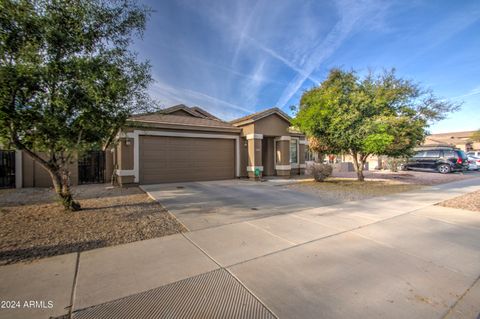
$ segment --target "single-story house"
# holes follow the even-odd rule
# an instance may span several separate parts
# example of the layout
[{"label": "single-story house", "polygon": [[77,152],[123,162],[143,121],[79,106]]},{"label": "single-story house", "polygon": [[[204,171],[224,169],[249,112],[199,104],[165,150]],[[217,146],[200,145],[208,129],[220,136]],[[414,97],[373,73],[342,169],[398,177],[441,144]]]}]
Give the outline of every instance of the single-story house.
[{"label": "single-story house", "polygon": [[[116,181],[119,185],[132,184],[146,184],[227,179],[246,177],[257,179],[263,176],[287,176],[303,174],[305,169],[306,140],[304,135],[292,128],[289,116],[276,107],[249,115],[229,122],[221,120],[201,108],[178,105],[151,113],[135,115],[128,119],[126,125],[118,134],[110,149],[104,152],[91,152],[72,163],[71,174],[72,185],[88,183]],[[47,187],[52,185],[49,174],[37,163],[24,152],[3,150],[0,156],[0,187]]]},{"label": "single-story house", "polygon": [[463,131],[461,132],[453,132],[433,134],[427,136],[424,142],[420,147],[429,147],[446,146],[455,147],[465,151],[480,150],[480,141],[476,141],[472,140],[472,136],[474,135],[475,131]]},{"label": "single-story house", "polygon": [[256,113],[228,122],[219,119],[200,108],[178,105],[157,112],[132,116],[118,135],[114,151],[115,176],[119,184],[139,183],[144,184],[227,179],[243,177],[258,178],[262,176],[290,176],[304,173],[306,140],[304,135],[291,128],[290,117],[278,108],[273,108]]}]

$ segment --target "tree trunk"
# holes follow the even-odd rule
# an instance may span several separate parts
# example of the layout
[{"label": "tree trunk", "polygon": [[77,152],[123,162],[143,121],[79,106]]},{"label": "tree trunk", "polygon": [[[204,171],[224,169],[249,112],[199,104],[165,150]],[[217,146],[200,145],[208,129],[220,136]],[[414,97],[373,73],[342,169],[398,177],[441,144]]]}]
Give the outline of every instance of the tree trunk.
[{"label": "tree trunk", "polygon": [[352,155],[354,163],[355,170],[357,174],[357,180],[363,182],[365,178],[364,177],[363,171],[365,162],[365,159],[363,159],[363,156],[360,156],[360,160],[357,156],[359,155],[356,153],[352,153]]},{"label": "tree trunk", "polygon": [[66,161],[63,161],[63,165],[58,165],[54,156],[49,163],[43,158],[33,151],[23,145],[19,140],[13,129],[12,128],[11,138],[12,142],[18,150],[24,151],[31,157],[39,163],[51,176],[55,191],[59,197],[66,211],[77,211],[81,209],[80,204],[74,200],[70,190],[70,174],[66,166]]},{"label": "tree trunk", "polygon": [[66,211],[77,211],[81,209],[80,205],[76,200],[75,202],[71,193],[70,184],[70,175],[67,169],[63,168],[56,171],[49,170],[54,185],[55,191],[59,197],[60,200]]}]

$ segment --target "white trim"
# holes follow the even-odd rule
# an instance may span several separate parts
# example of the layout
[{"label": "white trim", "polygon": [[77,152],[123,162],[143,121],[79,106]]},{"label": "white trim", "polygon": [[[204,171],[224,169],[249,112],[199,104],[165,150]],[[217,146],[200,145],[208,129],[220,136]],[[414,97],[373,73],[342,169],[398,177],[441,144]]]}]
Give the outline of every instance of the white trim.
[{"label": "white trim", "polygon": [[279,137],[278,137],[274,140],[281,141],[290,141],[292,137],[290,136],[281,136]]},{"label": "white trim", "polygon": [[245,136],[247,140],[258,139],[263,139],[263,134],[249,134]]},{"label": "white trim", "polygon": [[16,150],[15,155],[15,187],[18,188],[22,188],[23,186],[23,166],[22,168],[23,162],[23,157],[22,159],[23,154],[21,150]]},{"label": "white trim", "polygon": [[299,144],[308,145],[307,141],[305,140],[299,140]]},{"label": "white trim", "polygon": [[[241,128],[235,127],[231,127],[213,126],[209,125],[191,124],[176,123],[166,122],[156,121],[142,120],[138,120],[130,119],[127,121],[132,122],[132,126],[138,123],[148,123],[159,124],[163,126],[171,126],[172,128],[176,126],[183,126],[204,128],[208,128],[213,130],[218,129],[220,133],[221,132],[233,132],[237,133],[241,131]],[[161,128],[169,128],[167,127],[158,127]]]},{"label": "white trim", "polygon": [[291,169],[291,165],[275,165],[275,169],[278,170],[289,170]]},{"label": "white trim", "polygon": [[264,170],[263,166],[247,166],[247,172],[253,172],[257,169],[258,169],[263,172],[263,168]]},{"label": "white trim", "polygon": [[299,164],[299,168],[306,168],[306,164]]},{"label": "white trim", "polygon": [[206,138],[227,139],[234,139],[236,144],[235,146],[236,156],[236,177],[240,177],[240,164],[239,141],[239,135],[215,134],[189,133],[183,132],[161,131],[152,131],[134,130],[134,132],[126,133],[126,136],[134,139],[134,165],[133,174],[135,177],[134,182],[139,184],[139,157],[140,153],[139,144],[139,136],[157,136],[180,137]]},{"label": "white trim", "polygon": [[299,168],[299,164],[297,163],[291,163],[291,167],[292,169]]},{"label": "white trim", "polygon": [[133,170],[123,170],[117,169],[116,171],[116,175],[121,176],[133,176],[135,175],[135,171]]},{"label": "white trim", "polygon": [[140,152],[139,147],[139,135],[140,135],[138,130],[134,130],[133,134],[134,136],[134,179],[134,183],[139,183],[139,156]]}]

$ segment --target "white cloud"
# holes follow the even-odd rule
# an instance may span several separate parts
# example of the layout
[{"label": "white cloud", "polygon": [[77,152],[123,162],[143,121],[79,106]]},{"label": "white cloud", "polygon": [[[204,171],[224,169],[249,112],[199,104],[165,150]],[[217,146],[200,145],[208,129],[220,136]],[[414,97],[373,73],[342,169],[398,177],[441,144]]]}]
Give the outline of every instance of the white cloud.
[{"label": "white cloud", "polygon": [[459,96],[454,97],[451,99],[459,99],[469,97],[480,94],[480,86],[478,86],[476,87],[464,94]]},{"label": "white cloud", "polygon": [[338,21],[327,35],[310,50],[306,51],[302,56],[296,58],[302,61],[301,69],[305,72],[297,74],[284,90],[277,102],[278,107],[283,108],[300,89],[305,81],[311,78],[312,73],[316,71],[320,65],[334,53],[342,44],[345,40],[355,29],[360,27],[361,23],[367,22],[368,24],[372,24],[372,21],[378,21],[387,9],[386,5],[372,1],[355,2],[345,1],[336,1],[337,9],[340,17]]}]

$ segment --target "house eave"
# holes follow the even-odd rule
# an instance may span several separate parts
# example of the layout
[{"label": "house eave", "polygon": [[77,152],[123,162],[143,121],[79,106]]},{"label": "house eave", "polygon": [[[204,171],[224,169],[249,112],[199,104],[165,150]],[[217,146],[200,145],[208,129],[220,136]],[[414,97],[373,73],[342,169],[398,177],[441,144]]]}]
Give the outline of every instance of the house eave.
[{"label": "house eave", "polygon": [[139,121],[129,120],[126,124],[127,127],[142,128],[140,127],[151,128],[157,128],[176,129],[191,130],[210,131],[229,132],[236,133],[240,133],[242,129],[237,127],[226,127],[203,125],[197,125],[178,123],[170,123],[154,121],[144,121],[146,120]]}]

